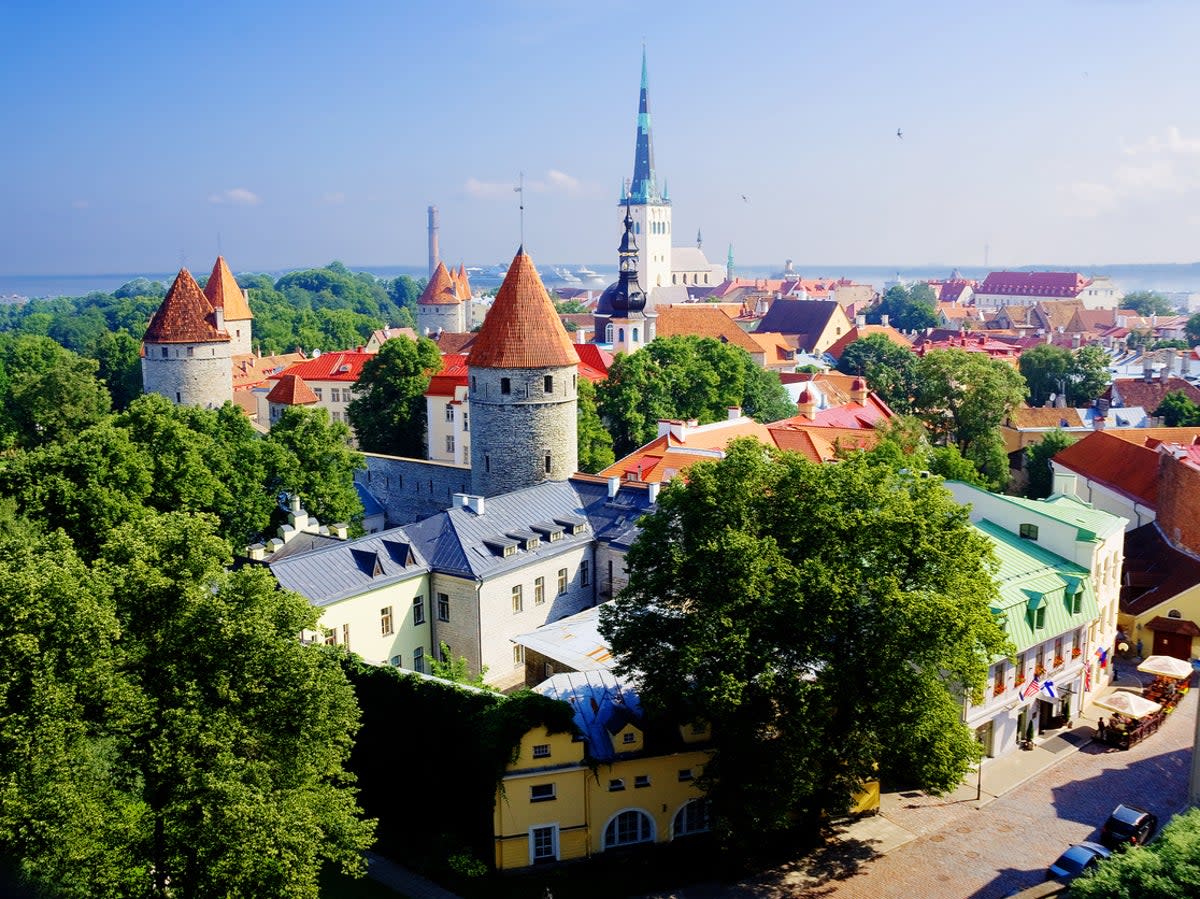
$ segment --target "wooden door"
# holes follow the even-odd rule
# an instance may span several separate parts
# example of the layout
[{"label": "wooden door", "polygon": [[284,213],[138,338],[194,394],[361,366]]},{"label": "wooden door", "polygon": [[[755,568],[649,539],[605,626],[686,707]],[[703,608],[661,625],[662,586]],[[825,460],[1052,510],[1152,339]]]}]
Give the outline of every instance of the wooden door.
[{"label": "wooden door", "polygon": [[1178,634],[1162,631],[1154,631],[1154,646],[1153,655],[1165,655],[1184,660],[1190,659],[1192,639],[1189,635]]}]

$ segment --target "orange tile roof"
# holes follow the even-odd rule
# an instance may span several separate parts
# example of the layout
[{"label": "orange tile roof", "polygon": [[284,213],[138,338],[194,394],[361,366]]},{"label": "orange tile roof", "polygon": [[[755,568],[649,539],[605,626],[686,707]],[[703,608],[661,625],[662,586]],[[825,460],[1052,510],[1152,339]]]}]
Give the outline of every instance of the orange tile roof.
[{"label": "orange tile roof", "polygon": [[447,270],[443,262],[439,262],[426,287],[418,301],[420,305],[456,305],[461,302],[454,279]]},{"label": "orange tile roof", "polygon": [[855,325],[825,351],[835,359],[839,359],[847,347],[856,340],[875,334],[881,334],[894,343],[908,349],[912,349],[912,342],[901,332],[889,325],[869,325],[859,326]]},{"label": "orange tile roof", "polygon": [[266,400],[271,403],[293,406],[314,404],[318,402],[317,396],[301,377],[293,373],[288,373],[281,376],[276,384],[267,395]]},{"label": "orange tile roof", "polygon": [[214,310],[188,270],[184,268],[179,272],[166,297],[151,319],[144,338],[146,343],[181,343],[228,342],[231,338],[226,331],[217,329]]},{"label": "orange tile roof", "polygon": [[657,337],[694,336],[713,339],[738,346],[750,353],[762,353],[763,349],[719,306],[707,304],[673,304],[656,307],[658,317],[656,331]]},{"label": "orange tile roof", "polygon": [[458,288],[458,298],[465,300],[469,300],[472,294],[467,271],[464,264],[460,262],[460,267],[455,280]]},{"label": "orange tile roof", "polygon": [[779,449],[801,453],[814,462],[827,462],[836,459],[840,451],[859,449],[869,450],[878,444],[880,437],[879,431],[873,428],[866,429],[827,427],[771,428],[771,435]]},{"label": "orange tile roof", "polygon": [[659,437],[616,462],[599,474],[604,477],[620,476],[650,483],[666,482],[698,461],[718,459],[730,441],[740,437],[753,437],[766,445],[771,445],[771,438],[766,426],[745,418],[715,422],[701,426],[689,428],[682,439],[669,433]]},{"label": "orange tile roof", "polygon": [[475,340],[476,334],[472,332],[452,332],[444,331],[437,335],[430,337],[435,343],[443,354],[457,354],[467,352]]},{"label": "orange tile roof", "polygon": [[469,365],[473,367],[492,368],[535,369],[578,365],[580,360],[572,342],[561,322],[531,259],[523,250],[519,248],[469,353]]},{"label": "orange tile roof", "polygon": [[1034,429],[1045,428],[1052,429],[1058,427],[1076,428],[1086,426],[1075,408],[1034,408],[1026,406],[1013,407],[1009,417],[1009,426],[1018,429]]},{"label": "orange tile roof", "polygon": [[234,389],[248,388],[265,382],[271,375],[278,373],[291,366],[303,361],[307,358],[303,353],[295,352],[283,354],[259,356],[254,354],[238,354],[233,357],[233,383]]},{"label": "orange tile roof", "polygon": [[244,294],[222,256],[218,256],[204,291],[206,297],[214,308],[223,308],[225,321],[253,320],[253,315],[249,307]]},{"label": "orange tile roof", "polygon": [[1190,446],[1200,442],[1200,427],[1158,427],[1156,428],[1127,428],[1113,429],[1110,434],[1126,441],[1137,443],[1153,448],[1162,443],[1178,443],[1185,446]]},{"label": "orange tile roof", "polygon": [[1116,491],[1146,504],[1153,508],[1157,506],[1158,480],[1158,451],[1117,436],[1115,432],[1095,431],[1054,456],[1054,461],[1091,480],[1097,481]]},{"label": "orange tile roof", "polygon": [[374,358],[375,354],[355,351],[326,352],[317,357],[297,364],[282,373],[271,376],[270,380],[276,380],[288,374],[298,375],[309,382],[320,381],[334,381],[354,383],[360,377],[363,365],[369,360]]},{"label": "orange tile roof", "polygon": [[430,383],[425,393],[426,396],[446,396],[453,397],[457,387],[463,387],[467,386],[468,370],[466,364],[466,356],[459,354],[445,354],[442,358],[442,368],[431,377]]}]

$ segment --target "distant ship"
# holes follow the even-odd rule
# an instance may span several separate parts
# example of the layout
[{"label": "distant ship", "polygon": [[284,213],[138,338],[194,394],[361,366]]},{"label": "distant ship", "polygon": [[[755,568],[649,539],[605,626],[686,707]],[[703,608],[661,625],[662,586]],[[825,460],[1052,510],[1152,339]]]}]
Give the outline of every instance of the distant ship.
[{"label": "distant ship", "polygon": [[582,283],[581,279],[574,274],[566,267],[556,268],[554,270],[555,275],[564,282],[568,284],[578,284]]},{"label": "distant ship", "polygon": [[581,282],[599,285],[604,283],[604,278],[598,273],[590,269],[585,266],[581,266],[576,270],[575,274]]}]

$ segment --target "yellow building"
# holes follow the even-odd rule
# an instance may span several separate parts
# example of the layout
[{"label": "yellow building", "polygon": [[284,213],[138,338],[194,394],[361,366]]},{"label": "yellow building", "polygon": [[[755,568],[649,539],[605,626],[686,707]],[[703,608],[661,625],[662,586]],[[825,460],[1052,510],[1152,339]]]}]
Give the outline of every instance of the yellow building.
[{"label": "yellow building", "polygon": [[549,733],[545,727],[533,728],[524,738],[498,789],[494,813],[495,863],[497,870],[510,870],[535,864],[588,857],[615,848],[648,843],[662,843],[709,831],[708,804],[695,782],[709,759],[709,729],[702,725],[645,729],[640,704],[632,689],[606,670],[555,675],[535,689],[540,693],[572,704],[577,733]]}]

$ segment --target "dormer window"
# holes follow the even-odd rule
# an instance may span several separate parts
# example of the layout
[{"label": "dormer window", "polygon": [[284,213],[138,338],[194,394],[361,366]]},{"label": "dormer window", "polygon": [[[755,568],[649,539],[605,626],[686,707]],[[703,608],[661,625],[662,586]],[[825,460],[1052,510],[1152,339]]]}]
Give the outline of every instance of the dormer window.
[{"label": "dormer window", "polygon": [[1019,524],[1019,537],[1037,542],[1039,530],[1037,525],[1026,523]]},{"label": "dormer window", "polygon": [[1069,600],[1069,606],[1072,614],[1080,614],[1082,607],[1082,591],[1077,591]]}]

